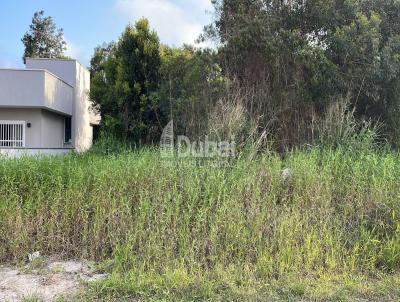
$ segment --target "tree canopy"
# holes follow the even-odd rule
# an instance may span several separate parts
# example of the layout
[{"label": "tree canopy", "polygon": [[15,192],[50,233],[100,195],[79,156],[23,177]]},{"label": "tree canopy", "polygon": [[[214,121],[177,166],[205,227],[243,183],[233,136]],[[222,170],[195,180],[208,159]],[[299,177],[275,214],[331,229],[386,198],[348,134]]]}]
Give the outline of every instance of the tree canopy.
[{"label": "tree canopy", "polygon": [[[221,42],[220,54],[224,57],[222,61],[225,74],[238,80],[241,87],[248,87],[258,92],[255,109],[258,115],[266,117],[264,126],[272,120],[276,120],[276,127],[280,125],[291,126],[308,119],[315,113],[341,98],[346,97],[355,108],[358,116],[365,119],[381,120],[385,123],[388,134],[395,140],[399,140],[400,114],[399,84],[400,76],[400,18],[400,1],[394,0],[258,0],[254,1],[238,0],[214,0],[217,16],[215,23],[207,31]],[[280,139],[293,139],[285,136]]]},{"label": "tree canopy", "polygon": [[219,42],[216,49],[197,49],[191,46],[175,48],[160,45],[156,34],[148,29],[148,22],[142,19],[134,27],[128,26],[119,41],[96,48],[92,61],[92,100],[100,109],[104,118],[103,129],[150,141],[170,119],[174,119],[180,132],[197,137],[208,134],[208,130],[227,128],[221,132],[236,136],[235,131],[243,137],[268,134],[271,140],[285,147],[312,142],[321,133],[319,129],[333,108],[346,108],[336,104],[345,102],[350,111],[354,110],[357,121],[362,122],[382,123],[385,138],[398,145],[400,141],[400,6],[399,0],[215,0],[215,22],[206,28],[203,38],[212,38]]},{"label": "tree canopy", "polygon": [[103,116],[105,124],[111,132],[122,134],[124,138],[130,138],[147,141],[152,131],[157,131],[159,122],[158,111],[158,101],[157,92],[160,78],[159,69],[161,64],[159,39],[156,33],[150,30],[148,20],[142,19],[133,26],[129,24],[116,44],[112,43],[96,49],[95,54],[91,61],[92,82],[91,99],[100,110]]},{"label": "tree canopy", "polygon": [[63,34],[63,29],[57,29],[52,17],[44,17],[44,11],[39,11],[34,13],[31,24],[28,31],[25,34],[22,39],[24,46],[24,51],[23,60],[25,63],[25,58],[29,57],[38,58],[61,58],[65,57],[64,52],[66,49],[66,43]]}]

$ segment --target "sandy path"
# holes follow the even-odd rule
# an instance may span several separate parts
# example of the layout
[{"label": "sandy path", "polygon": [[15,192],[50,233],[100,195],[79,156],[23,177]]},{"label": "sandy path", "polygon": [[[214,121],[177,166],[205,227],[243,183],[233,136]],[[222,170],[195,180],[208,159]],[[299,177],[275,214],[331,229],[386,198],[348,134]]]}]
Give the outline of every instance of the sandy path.
[{"label": "sandy path", "polygon": [[101,279],[106,278],[106,275],[96,273],[96,272],[83,262],[75,261],[48,261],[41,269],[29,269],[29,265],[25,268],[21,269],[14,267],[0,266],[0,301],[5,302],[20,302],[27,298],[37,298],[45,302],[49,302],[53,301],[57,298],[63,297],[67,299],[72,297],[84,288],[84,282],[92,282]]}]

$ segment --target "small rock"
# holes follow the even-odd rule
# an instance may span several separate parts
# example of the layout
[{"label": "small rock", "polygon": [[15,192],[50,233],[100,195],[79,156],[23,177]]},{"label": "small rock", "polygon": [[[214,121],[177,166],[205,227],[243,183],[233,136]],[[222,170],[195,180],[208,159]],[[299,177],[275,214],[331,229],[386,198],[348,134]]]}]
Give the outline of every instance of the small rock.
[{"label": "small rock", "polygon": [[291,179],[293,175],[291,169],[287,168],[283,170],[281,174],[281,177],[283,181],[287,181]]},{"label": "small rock", "polygon": [[36,252],[29,254],[28,257],[29,261],[32,262],[36,259],[40,258],[41,256],[39,251],[36,251]]},{"label": "small rock", "polygon": [[54,262],[50,264],[49,265],[49,269],[54,272],[62,272],[72,274],[77,274],[81,272],[86,273],[90,273],[91,271],[89,267],[83,263],[78,261],[63,261],[65,262],[59,261],[61,262]]},{"label": "small rock", "polygon": [[94,282],[106,279],[108,276],[108,274],[95,274],[91,276],[86,275],[82,275],[81,278],[83,281],[88,282]]}]

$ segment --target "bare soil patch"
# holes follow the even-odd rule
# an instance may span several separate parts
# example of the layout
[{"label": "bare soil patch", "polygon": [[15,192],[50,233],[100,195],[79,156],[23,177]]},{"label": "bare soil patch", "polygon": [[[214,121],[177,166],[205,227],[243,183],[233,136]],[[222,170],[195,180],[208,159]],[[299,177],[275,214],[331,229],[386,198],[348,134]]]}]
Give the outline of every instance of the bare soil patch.
[{"label": "bare soil patch", "polygon": [[93,267],[82,261],[59,261],[49,260],[45,261],[37,268],[32,268],[36,260],[22,268],[9,266],[0,266],[0,301],[5,302],[19,302],[28,299],[36,298],[40,301],[47,302],[51,302],[58,298],[63,298],[68,299],[73,297],[83,289],[87,283],[106,278],[106,275],[98,273]]}]

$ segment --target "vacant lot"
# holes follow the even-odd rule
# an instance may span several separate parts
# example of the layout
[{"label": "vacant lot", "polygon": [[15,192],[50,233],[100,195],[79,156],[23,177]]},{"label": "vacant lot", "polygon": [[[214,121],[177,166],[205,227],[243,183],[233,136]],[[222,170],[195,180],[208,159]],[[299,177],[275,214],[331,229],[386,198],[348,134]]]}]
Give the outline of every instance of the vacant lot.
[{"label": "vacant lot", "polygon": [[400,155],[388,151],[316,150],[292,152],[282,159],[271,151],[250,159],[246,156],[220,166],[163,160],[157,150],[128,151],[113,155],[86,154],[82,156],[74,155],[63,158],[0,160],[0,262],[8,265],[24,263],[28,254],[36,250],[47,256],[56,255],[65,259],[85,259],[97,262],[99,271],[109,273],[111,277],[89,287],[87,293],[78,299],[183,300],[319,300],[395,301],[400,298],[400,220]]}]

